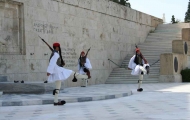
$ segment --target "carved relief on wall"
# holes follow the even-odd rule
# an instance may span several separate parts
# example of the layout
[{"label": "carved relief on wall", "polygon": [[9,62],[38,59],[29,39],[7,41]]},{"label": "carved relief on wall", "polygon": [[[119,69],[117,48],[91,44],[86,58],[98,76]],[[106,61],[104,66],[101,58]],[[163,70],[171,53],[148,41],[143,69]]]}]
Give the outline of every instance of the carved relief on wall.
[{"label": "carved relief on wall", "polygon": [[22,22],[23,20],[21,18],[21,5],[13,3],[0,2],[0,54],[21,54],[23,49],[22,43],[23,39],[22,34]]}]

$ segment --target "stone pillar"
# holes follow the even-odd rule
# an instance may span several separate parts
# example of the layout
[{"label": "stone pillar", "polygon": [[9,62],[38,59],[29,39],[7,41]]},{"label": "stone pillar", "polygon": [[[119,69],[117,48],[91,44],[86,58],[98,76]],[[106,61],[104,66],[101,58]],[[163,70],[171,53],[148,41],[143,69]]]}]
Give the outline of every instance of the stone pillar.
[{"label": "stone pillar", "polygon": [[190,41],[177,40],[173,40],[172,43],[172,53],[174,53],[186,55],[190,55],[190,49],[189,51],[190,45]]},{"label": "stone pillar", "polygon": [[182,31],[182,40],[186,41],[190,41],[190,28],[183,28]]},{"label": "stone pillar", "polygon": [[160,61],[160,82],[182,82],[182,78],[180,73],[183,68],[184,70],[187,66],[187,56],[182,54],[170,53],[163,53],[165,54],[161,54]]}]

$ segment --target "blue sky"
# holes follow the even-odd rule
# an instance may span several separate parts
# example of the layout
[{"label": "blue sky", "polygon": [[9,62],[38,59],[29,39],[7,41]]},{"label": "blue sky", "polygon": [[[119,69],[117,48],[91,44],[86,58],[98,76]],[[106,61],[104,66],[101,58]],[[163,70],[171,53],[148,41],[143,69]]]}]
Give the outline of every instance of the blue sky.
[{"label": "blue sky", "polygon": [[185,14],[187,10],[189,0],[129,0],[129,1],[131,4],[132,9],[134,9],[142,12],[145,13],[149,14],[156,17],[163,18],[163,13],[165,13],[165,18],[167,23],[170,23],[172,15],[174,15],[176,19],[178,19],[182,22],[184,22]]}]

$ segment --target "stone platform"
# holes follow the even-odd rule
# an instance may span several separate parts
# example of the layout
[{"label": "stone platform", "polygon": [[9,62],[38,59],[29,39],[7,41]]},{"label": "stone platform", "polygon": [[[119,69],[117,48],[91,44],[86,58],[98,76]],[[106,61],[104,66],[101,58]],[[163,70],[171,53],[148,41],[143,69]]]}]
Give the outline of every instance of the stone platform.
[{"label": "stone platform", "polygon": [[[54,88],[55,90],[55,85],[54,83],[50,83],[36,82],[31,82],[33,83],[29,82],[22,83],[6,82],[0,82],[0,91],[3,91],[4,94],[40,94],[51,93]],[[63,89],[63,84],[62,87],[61,89]]]},{"label": "stone platform", "polygon": [[[130,95],[132,95],[132,91],[125,85],[107,85],[103,84],[101,85],[94,85],[86,87],[76,87],[61,89],[59,96],[59,99],[65,100],[67,103],[78,102],[94,101],[101,100],[111,99],[129,96]],[[54,84],[46,84],[42,83],[41,85],[37,84],[33,84],[34,87],[33,87],[31,91],[38,93],[38,94],[5,94],[0,98],[0,106],[22,106],[35,105],[39,105],[52,104],[53,102],[54,96],[52,95],[52,91],[54,88],[53,86]],[[11,85],[13,85],[14,89],[20,92],[24,89],[28,90],[30,88],[27,88],[28,86],[31,87],[31,83],[30,85],[26,83],[23,84],[19,83],[15,83]],[[44,93],[46,92],[46,94],[39,94],[40,86],[41,88],[42,86],[41,93],[44,91]],[[52,85],[53,88],[49,88],[48,87],[48,86],[52,87],[50,86]],[[9,92],[7,91],[5,91],[5,93]],[[34,90],[37,89],[36,91]]]}]

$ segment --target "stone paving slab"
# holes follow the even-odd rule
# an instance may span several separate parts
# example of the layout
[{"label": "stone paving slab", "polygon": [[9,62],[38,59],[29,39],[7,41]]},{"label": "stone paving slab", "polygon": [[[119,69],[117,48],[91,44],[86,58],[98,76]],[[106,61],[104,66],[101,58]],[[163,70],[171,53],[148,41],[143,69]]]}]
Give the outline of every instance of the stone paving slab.
[{"label": "stone paving slab", "polygon": [[[82,102],[92,101],[105,100],[129,96],[136,93],[137,84],[103,84],[99,85],[94,85],[86,87],[78,87],[66,88],[59,93],[59,98],[62,99],[66,100],[67,103]],[[52,104],[53,102],[53,95],[51,94],[4,94],[0,99],[0,106],[20,106],[39,105]],[[161,91],[168,92],[176,92],[189,93],[190,89],[190,84],[188,83],[151,83],[147,84],[143,84],[142,87],[145,90],[142,92],[153,92],[151,93],[158,92],[163,92]]]},{"label": "stone paving slab", "polygon": [[[103,85],[94,85],[86,87],[79,87],[65,88],[65,89],[60,91],[59,98],[60,100],[64,100],[68,103],[79,102],[84,102],[91,101],[104,100],[117,98],[124,97],[132,95],[132,91],[125,86],[120,86],[101,84]],[[39,105],[52,104],[54,96],[51,94],[4,94],[0,99],[0,106],[20,106],[35,105]]]},{"label": "stone paving slab", "polygon": [[125,87],[132,89],[133,95],[129,97],[124,97],[116,99],[103,100],[99,101],[85,102],[80,103],[78,102],[74,103],[70,103],[63,106],[43,105],[21,106],[12,106],[0,107],[0,120],[190,120],[190,83],[160,83],[158,84],[143,84],[144,92],[140,93],[136,93],[136,84],[124,85],[104,85],[107,87],[115,89],[119,87],[120,88],[116,90],[121,90],[127,88]]}]

